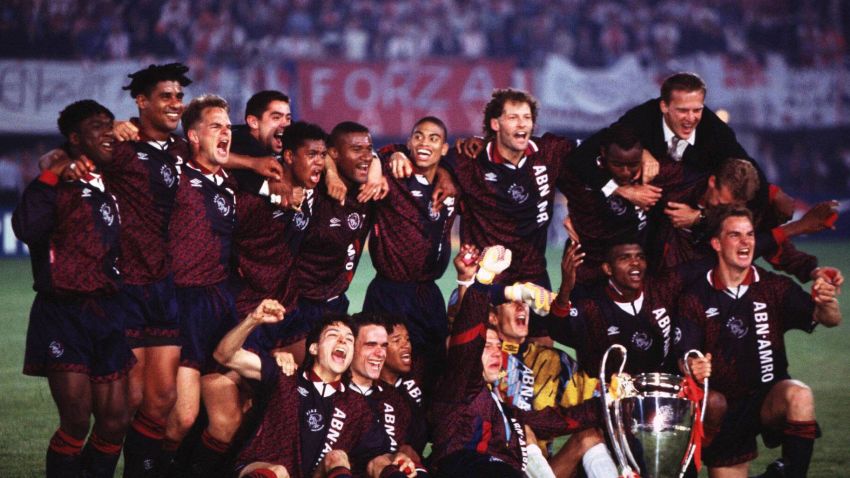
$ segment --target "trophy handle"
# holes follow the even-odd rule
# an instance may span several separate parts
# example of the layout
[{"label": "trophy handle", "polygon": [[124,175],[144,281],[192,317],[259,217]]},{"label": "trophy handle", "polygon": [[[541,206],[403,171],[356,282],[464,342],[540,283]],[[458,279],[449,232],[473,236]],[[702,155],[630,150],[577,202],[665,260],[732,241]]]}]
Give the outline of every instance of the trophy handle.
[{"label": "trophy handle", "polygon": [[[606,430],[617,461],[619,476],[630,478],[637,475],[627,462],[620,437],[622,430],[622,426],[620,422],[619,404],[619,400],[614,400],[610,398],[607,390],[606,375],[606,367],[608,355],[612,350],[617,350],[623,358],[619,368],[618,375],[621,375],[624,369],[627,357],[627,352],[626,348],[619,344],[613,344],[606,351],[603,356],[600,367],[599,377],[604,407],[603,412],[605,419]],[[610,413],[612,406],[618,422],[618,433],[615,432]]]},{"label": "trophy handle", "polygon": [[[703,422],[706,411],[709,392],[709,380],[707,376],[703,381],[703,390],[704,394],[700,410],[699,421]],[[679,476],[681,478],[685,475],[688,466],[696,450],[697,445],[693,439],[692,442],[689,446],[688,451],[682,466]],[[692,355],[696,355],[700,358],[704,358],[704,356],[699,350],[691,349],[684,354],[683,359],[683,364],[686,374],[694,378],[688,365],[687,359]]]}]

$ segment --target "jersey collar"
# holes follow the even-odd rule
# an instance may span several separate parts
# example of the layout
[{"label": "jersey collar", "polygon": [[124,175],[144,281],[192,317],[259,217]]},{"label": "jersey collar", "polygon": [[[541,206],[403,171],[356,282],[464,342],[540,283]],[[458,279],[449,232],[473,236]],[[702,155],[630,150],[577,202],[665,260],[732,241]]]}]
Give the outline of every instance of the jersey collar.
[{"label": "jersey collar", "polygon": [[540,150],[533,140],[529,140],[529,144],[525,151],[523,156],[517,164],[516,166],[509,162],[498,152],[498,148],[495,145],[495,141],[491,141],[487,144],[486,148],[488,159],[495,164],[500,164],[512,169],[518,169],[523,167],[528,156]]}]

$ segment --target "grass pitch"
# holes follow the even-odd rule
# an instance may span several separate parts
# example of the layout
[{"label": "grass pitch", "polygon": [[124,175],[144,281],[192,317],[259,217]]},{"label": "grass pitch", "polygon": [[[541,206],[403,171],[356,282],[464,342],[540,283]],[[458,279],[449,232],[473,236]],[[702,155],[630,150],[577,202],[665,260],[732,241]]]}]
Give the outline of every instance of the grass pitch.
[{"label": "grass pitch", "polygon": [[[59,422],[45,379],[22,376],[21,372],[28,313],[34,295],[29,261],[25,259],[0,260],[0,381],[0,477],[44,477],[44,457],[47,443]],[[850,456],[847,452],[850,434],[850,362],[847,355],[850,348],[850,325],[845,324],[833,329],[818,328],[812,335],[796,332],[789,333],[786,337],[792,376],[809,384],[815,392],[818,420],[825,436],[816,442],[815,453],[809,476],[822,478],[844,476],[850,468]],[[850,257],[846,243],[805,242],[800,248],[818,256],[822,265],[835,265],[850,276]],[[350,291],[351,311],[359,310],[369,281],[375,275],[367,253],[362,260]],[[779,456],[779,450],[761,449],[761,455],[751,468],[750,475],[760,473],[766,464]],[[556,285],[560,276],[557,269],[560,261],[560,251],[552,250],[549,255],[550,274]],[[454,285],[454,272],[452,266],[439,284],[447,297]],[[850,316],[847,297],[841,299],[844,317]]]}]

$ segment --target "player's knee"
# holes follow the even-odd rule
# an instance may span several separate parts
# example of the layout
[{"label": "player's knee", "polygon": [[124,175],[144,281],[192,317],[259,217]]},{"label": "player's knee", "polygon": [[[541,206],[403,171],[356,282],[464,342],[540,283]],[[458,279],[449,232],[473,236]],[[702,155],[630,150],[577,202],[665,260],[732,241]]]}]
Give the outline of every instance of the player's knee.
[{"label": "player's knee", "polygon": [[814,406],[814,396],[811,388],[804,384],[800,383],[796,383],[786,389],[785,398],[789,410],[800,412],[801,411],[806,411],[813,410]]},{"label": "player's knee", "polygon": [[63,403],[59,410],[60,414],[60,420],[61,428],[73,436],[84,436],[88,433],[91,413],[91,404],[83,401],[76,401],[72,403]]},{"label": "player's knee", "polygon": [[198,409],[196,408],[191,410],[183,410],[176,414],[175,419],[169,423],[173,423],[176,428],[176,432],[181,436],[185,436],[193,426],[198,416]]},{"label": "player's knee", "polygon": [[579,438],[580,449],[582,454],[594,446],[600,443],[604,443],[603,437],[601,433],[598,429],[592,428],[579,432]]},{"label": "player's knee", "polygon": [[166,417],[175,405],[177,398],[176,388],[172,383],[172,387],[159,387],[146,391],[143,401],[143,406],[150,415],[160,417]]},{"label": "player's knee", "polygon": [[237,411],[232,413],[210,413],[208,429],[211,435],[219,441],[229,442],[242,424],[242,414]]},{"label": "player's knee", "polygon": [[378,478],[385,467],[391,464],[391,462],[387,456],[388,455],[380,455],[370,460],[367,466],[367,475],[372,478]]},{"label": "player's knee", "polygon": [[107,436],[114,436],[120,438],[126,431],[130,422],[130,416],[128,410],[122,407],[114,407],[110,409],[95,412],[96,427],[99,431],[99,434],[105,438]]}]

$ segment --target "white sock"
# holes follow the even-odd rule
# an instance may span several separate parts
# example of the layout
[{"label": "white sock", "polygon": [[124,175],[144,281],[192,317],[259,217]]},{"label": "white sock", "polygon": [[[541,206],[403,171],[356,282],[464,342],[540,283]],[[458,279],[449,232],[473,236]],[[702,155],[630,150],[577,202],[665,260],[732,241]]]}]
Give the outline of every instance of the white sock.
[{"label": "white sock", "polygon": [[582,463],[588,478],[618,478],[618,473],[617,468],[605,444],[599,443],[586,451],[582,458]]},{"label": "white sock", "polygon": [[551,468],[547,462],[540,449],[536,444],[527,445],[528,463],[526,469],[526,476],[530,478],[556,478]]}]

